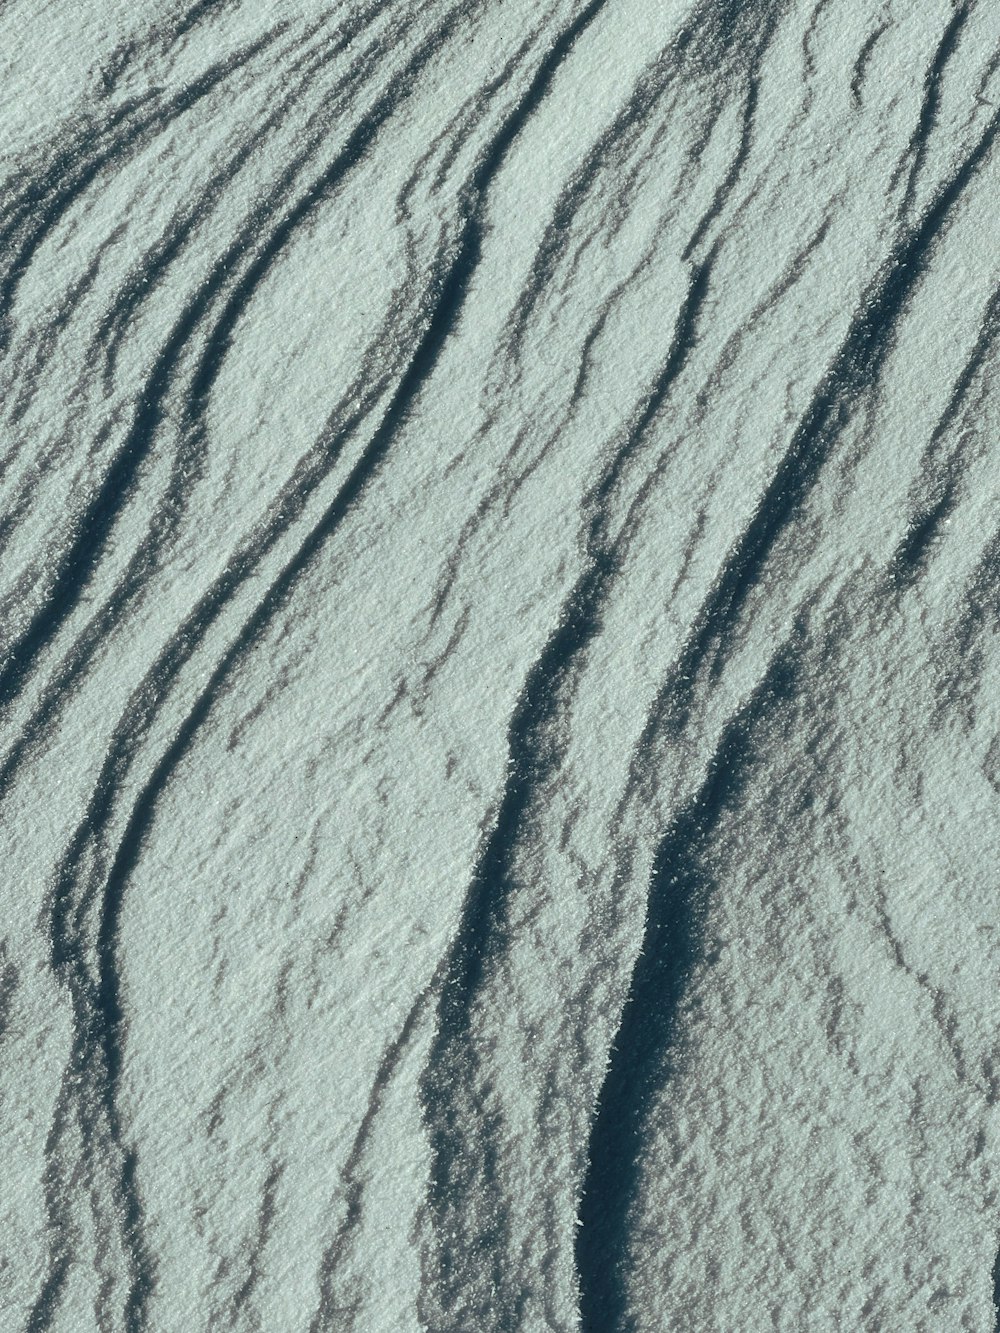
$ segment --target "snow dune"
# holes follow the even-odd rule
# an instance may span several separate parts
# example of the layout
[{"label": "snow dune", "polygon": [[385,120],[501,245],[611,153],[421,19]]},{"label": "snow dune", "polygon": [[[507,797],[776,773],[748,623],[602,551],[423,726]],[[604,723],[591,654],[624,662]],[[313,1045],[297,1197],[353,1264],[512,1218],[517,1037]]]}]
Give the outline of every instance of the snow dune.
[{"label": "snow dune", "polygon": [[0,122],[0,926],[0,1325],[15,1330],[456,1331],[970,1330],[991,1333],[1000,1218],[1000,542],[997,338],[1000,327],[1000,8],[986,0],[278,0],[271,4],[12,0],[0,9],[4,99]]}]

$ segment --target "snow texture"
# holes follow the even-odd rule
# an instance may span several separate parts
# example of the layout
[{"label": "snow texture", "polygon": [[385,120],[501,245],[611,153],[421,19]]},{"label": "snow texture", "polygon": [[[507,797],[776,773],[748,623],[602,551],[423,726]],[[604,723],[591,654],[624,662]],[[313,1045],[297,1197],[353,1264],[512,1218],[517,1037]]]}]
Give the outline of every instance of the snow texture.
[{"label": "snow texture", "polygon": [[0,1327],[32,1333],[647,1331],[992,1331],[1000,1212],[1000,417],[1000,6],[993,0],[81,0],[9,0],[0,7],[0,848]]}]

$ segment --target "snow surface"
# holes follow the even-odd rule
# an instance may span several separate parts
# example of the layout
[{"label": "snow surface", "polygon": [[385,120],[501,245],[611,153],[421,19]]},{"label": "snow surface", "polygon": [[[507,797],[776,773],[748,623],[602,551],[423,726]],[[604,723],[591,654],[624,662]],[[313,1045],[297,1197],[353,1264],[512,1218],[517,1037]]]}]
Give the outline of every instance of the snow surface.
[{"label": "snow surface", "polygon": [[0,707],[0,1328],[33,1332],[622,1330],[991,1331],[1000,1217],[1000,397],[1000,5],[990,0],[278,0],[271,4],[12,0],[0,8]]}]

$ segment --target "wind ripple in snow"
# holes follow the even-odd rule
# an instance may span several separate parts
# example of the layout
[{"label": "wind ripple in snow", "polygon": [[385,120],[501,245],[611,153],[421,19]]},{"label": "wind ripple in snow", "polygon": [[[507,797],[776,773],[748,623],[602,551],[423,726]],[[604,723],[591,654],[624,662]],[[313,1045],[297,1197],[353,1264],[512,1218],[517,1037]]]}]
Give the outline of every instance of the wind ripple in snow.
[{"label": "wind ripple in snow", "polygon": [[15,4],[0,11],[5,74],[0,203],[0,678],[4,933],[0,948],[4,1326],[29,1330],[463,1330],[993,1329],[998,1241],[1000,734],[998,439],[1000,16],[986,1],[730,0],[419,0],[286,6]]}]

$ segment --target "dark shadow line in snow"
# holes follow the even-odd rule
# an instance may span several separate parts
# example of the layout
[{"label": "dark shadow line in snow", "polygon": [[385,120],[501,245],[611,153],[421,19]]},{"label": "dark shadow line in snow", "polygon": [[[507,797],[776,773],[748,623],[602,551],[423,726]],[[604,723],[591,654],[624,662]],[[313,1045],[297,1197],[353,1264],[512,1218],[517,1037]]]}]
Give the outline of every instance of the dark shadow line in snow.
[{"label": "dark shadow line in snow", "polygon": [[966,403],[971,387],[980,375],[1000,335],[1000,287],[996,287],[986,304],[974,345],[954,384],[947,404],[932,434],[924,456],[931,457],[937,450],[941,439],[953,424]]},{"label": "dark shadow line in snow", "polygon": [[917,497],[910,523],[889,564],[888,578],[898,594],[914,585],[925,572],[934,543],[958,502],[963,461],[963,437],[940,459],[943,441],[962,414],[972,411],[968,404],[971,389],[982,374],[1000,333],[1000,289],[996,289],[987,303],[975,343],[952,388],[947,404],[932,432],[921,459],[921,470],[916,483]]},{"label": "dark shadow line in snow", "polygon": [[360,1173],[376,1122],[401,1059],[406,1052],[419,1022],[431,1003],[436,999],[444,969],[440,962],[429,983],[413,1003],[399,1032],[384,1052],[374,1079],[367,1106],[340,1174],[345,1188],[346,1209],[344,1218],[322,1255],[318,1276],[320,1300],[309,1326],[309,1333],[330,1333],[341,1327],[333,1316],[345,1313],[334,1287],[339,1268],[362,1221],[364,1181]]},{"label": "dark shadow line in snow", "polygon": [[698,225],[682,253],[682,259],[688,261],[704,238],[713,222],[719,217],[737,182],[749,157],[753,141],[753,128],[759,94],[759,79],[753,71],[748,77],[742,117],[742,126],[740,142],[726,173],[716,190],[711,203],[700,220]]},{"label": "dark shadow line in snow", "polygon": [[889,26],[888,22],[882,22],[867,36],[860,49],[852,70],[850,90],[854,107],[860,109],[862,102],[862,92],[867,68],[877,43],[887,30]]},{"label": "dark shadow line in snow", "polygon": [[74,1254],[71,1214],[68,1204],[66,1191],[57,1168],[58,1141],[60,1125],[54,1121],[47,1138],[45,1149],[46,1164],[42,1179],[42,1189],[45,1206],[49,1249],[48,1268],[40,1289],[27,1315],[24,1333],[46,1333],[55,1320]]},{"label": "dark shadow line in snow", "polygon": [[[956,5],[925,76],[923,97],[917,124],[909,142],[907,153],[911,161],[902,207],[904,216],[912,206],[932,134],[935,128],[941,100],[941,87],[945,71],[956,49],[970,12],[968,0]],[[901,163],[894,178],[902,169]]]},{"label": "dark shadow line in snow", "polygon": [[797,634],[775,657],[750,699],[728,722],[699,789],[670,824],[657,849],[651,873],[645,928],[608,1068],[592,1122],[587,1170],[583,1182],[576,1250],[582,1333],[631,1333],[627,1297],[627,1267],[632,1215],[639,1191],[652,1114],[671,1072],[682,1003],[694,969],[704,961],[703,933],[713,885],[708,854],[710,840],[721,819],[738,803],[757,761],[759,731],[766,728],[774,710],[793,698],[797,672]]},{"label": "dark shadow line in snow", "polygon": [[861,300],[829,373],[823,378],[771,480],[733,550],[701,616],[699,626],[688,645],[680,668],[694,690],[698,671],[707,664],[715,676],[726,659],[744,607],[778,541],[812,489],[836,441],[847,426],[859,402],[876,390],[901,318],[921,280],[932,249],[945,227],[951,211],[993,146],[1000,126],[1000,113],[990,122],[976,146],[922,217],[895,246]]},{"label": "dark shadow line in snow", "polygon": [[828,6],[831,0],[817,0],[802,37],[801,46],[803,58],[803,68],[807,81],[815,77],[816,71],[816,64],[814,50],[814,44],[820,20],[824,11]]},{"label": "dark shadow line in snow", "polygon": [[177,23],[172,36],[173,41],[177,41],[186,36],[207,17],[213,16],[213,11],[223,11],[232,0],[197,0],[183,15]]},{"label": "dark shadow line in snow", "polygon": [[286,1169],[286,1163],[280,1159],[273,1159],[269,1163],[265,1178],[252,1242],[245,1257],[246,1275],[237,1290],[233,1293],[228,1308],[229,1328],[238,1327],[242,1313],[249,1303],[262,1275],[262,1260],[273,1231],[277,1210],[277,1197],[282,1177]]},{"label": "dark shadow line in snow", "polygon": [[929,557],[942,525],[954,509],[957,496],[956,481],[950,478],[939,489],[939,494],[925,496],[906,533],[893,555],[889,570],[889,579],[898,593],[904,591],[913,585],[925,571]]},{"label": "dark shadow line in snow", "polygon": [[[476,1168],[497,1158],[499,1150],[490,1119],[478,1106],[472,1124],[463,1119],[463,1103],[473,1096],[480,1055],[471,1030],[476,999],[487,974],[510,950],[508,915],[517,855],[524,842],[532,806],[559,768],[565,752],[559,723],[590,646],[600,630],[608,599],[631,535],[630,527],[613,543],[607,535],[607,506],[625,463],[641,443],[686,363],[697,336],[697,319],[710,285],[708,262],[697,267],[680,311],[668,357],[631,422],[630,429],[588,497],[592,511],[587,535],[585,567],[563,605],[560,623],[526,677],[508,727],[508,777],[497,815],[469,886],[451,947],[437,1012],[437,1029],[420,1090],[430,1133],[432,1155],[431,1212],[440,1233],[450,1232],[452,1211],[469,1190],[483,1185]],[[497,1196],[491,1234],[451,1239],[447,1252],[442,1254],[438,1296],[444,1306],[458,1307],[476,1285],[470,1274],[491,1269],[494,1301],[503,1305],[511,1319],[519,1296],[517,1277],[506,1271],[503,1237],[507,1224],[504,1202]],[[474,1312],[477,1320],[499,1317],[484,1308]],[[465,1264],[459,1249],[468,1250]]]}]

